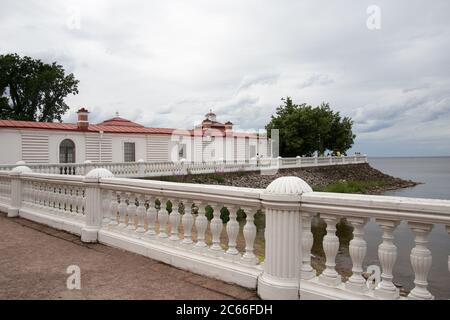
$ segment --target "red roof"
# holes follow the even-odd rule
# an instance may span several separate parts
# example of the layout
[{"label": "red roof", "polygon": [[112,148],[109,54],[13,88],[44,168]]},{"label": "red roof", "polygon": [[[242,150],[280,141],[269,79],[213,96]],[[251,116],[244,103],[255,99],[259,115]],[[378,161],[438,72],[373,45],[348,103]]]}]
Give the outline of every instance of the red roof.
[{"label": "red roof", "polygon": [[[172,134],[175,130],[179,135],[183,134],[183,131],[187,132],[191,135],[197,135],[203,131],[193,130],[182,130],[170,128],[152,128],[146,127],[123,118],[116,117],[95,125],[90,124],[87,129],[81,132],[98,132],[102,131],[106,133],[118,133],[141,134]],[[9,120],[0,120],[0,128],[6,128],[39,129],[47,130],[80,131],[77,126],[77,124],[71,123],[44,122]],[[240,132],[230,132],[231,136],[257,138],[255,134]],[[213,130],[215,136],[219,135],[217,130]]]},{"label": "red roof", "polygon": [[112,126],[133,127],[137,127],[144,128],[144,126],[142,125],[120,117],[116,117],[109,119],[102,122],[97,125]]}]

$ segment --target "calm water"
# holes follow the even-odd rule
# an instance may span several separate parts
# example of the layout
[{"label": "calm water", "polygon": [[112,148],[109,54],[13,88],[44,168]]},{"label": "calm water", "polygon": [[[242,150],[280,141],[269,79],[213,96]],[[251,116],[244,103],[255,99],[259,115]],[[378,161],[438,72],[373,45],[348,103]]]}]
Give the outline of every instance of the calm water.
[{"label": "calm water", "polygon": [[[450,157],[419,157],[415,158],[369,158],[370,165],[389,175],[424,183],[414,187],[385,192],[385,195],[396,196],[429,198],[450,200]],[[429,276],[429,290],[435,295],[436,299],[450,299],[450,273],[448,269],[448,255],[450,255],[450,238],[443,225],[436,225],[429,236],[429,247],[433,256],[433,261]],[[410,264],[409,254],[414,245],[414,236],[404,222],[395,230],[395,243],[398,248],[398,256],[394,274],[395,280],[409,290],[413,288],[414,273]],[[372,220],[365,228],[365,238],[368,243],[368,251],[366,265],[379,264],[377,254],[377,248],[381,240],[381,232],[376,224]]]}]

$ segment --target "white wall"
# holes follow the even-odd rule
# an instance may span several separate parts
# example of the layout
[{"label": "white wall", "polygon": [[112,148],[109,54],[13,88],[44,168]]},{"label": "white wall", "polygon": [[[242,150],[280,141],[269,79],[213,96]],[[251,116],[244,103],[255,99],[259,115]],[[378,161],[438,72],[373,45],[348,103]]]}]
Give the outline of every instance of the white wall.
[{"label": "white wall", "polygon": [[0,129],[0,164],[15,164],[16,162],[21,160],[21,133],[17,130],[4,129]]},{"label": "white wall", "polygon": [[135,142],[135,161],[141,159],[145,161],[147,157],[147,139],[145,135],[130,135],[112,134],[112,162],[124,162],[124,142]]}]

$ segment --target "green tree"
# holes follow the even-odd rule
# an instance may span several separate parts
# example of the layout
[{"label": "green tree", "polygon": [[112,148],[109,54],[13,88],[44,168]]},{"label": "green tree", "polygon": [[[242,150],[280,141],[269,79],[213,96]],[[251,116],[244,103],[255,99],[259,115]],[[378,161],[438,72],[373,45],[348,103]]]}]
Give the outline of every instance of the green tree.
[{"label": "green tree", "polygon": [[27,120],[31,121],[50,122],[54,120],[61,121],[61,116],[70,108],[64,101],[65,97],[70,94],[78,94],[78,83],[73,74],[66,75],[62,66],[55,63],[49,64],[44,63],[40,60],[31,58],[26,56],[23,58],[16,54],[9,54],[5,55],[0,55],[0,119]]},{"label": "green tree", "polygon": [[328,103],[322,103],[320,106],[314,107],[305,104],[295,105],[291,98],[282,98],[284,104],[278,107],[275,115],[272,115],[271,120],[266,126],[269,137],[271,129],[278,129],[280,142],[280,156],[293,157],[299,155],[311,155],[316,151],[323,155],[326,150],[344,153],[353,145],[355,136],[352,131],[353,121],[348,117],[342,118],[339,112],[334,112],[330,107]]}]

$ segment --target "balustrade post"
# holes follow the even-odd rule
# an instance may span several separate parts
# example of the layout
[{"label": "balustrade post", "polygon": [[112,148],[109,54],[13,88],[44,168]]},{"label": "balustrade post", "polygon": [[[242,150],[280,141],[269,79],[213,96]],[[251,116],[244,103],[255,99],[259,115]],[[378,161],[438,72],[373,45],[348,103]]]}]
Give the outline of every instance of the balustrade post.
[{"label": "balustrade post", "polygon": [[308,184],[298,177],[281,177],[271,182],[261,195],[262,202],[265,212],[266,218],[265,241],[265,256],[264,269],[262,274],[258,279],[258,295],[263,299],[299,299],[300,295],[300,271],[302,259],[302,222],[300,210],[300,195],[307,192],[313,192]]},{"label": "balustrade post", "polygon": [[428,274],[432,264],[432,256],[431,252],[427,247],[428,242],[427,237],[433,226],[432,224],[427,224],[408,222],[410,227],[415,236],[415,246],[412,250],[410,256],[411,264],[415,274],[415,278],[414,282],[415,286],[412,291],[408,294],[408,298],[411,299],[430,300],[435,298],[427,289],[428,282],[427,281]]},{"label": "balustrade post", "polygon": [[210,228],[212,236],[212,244],[210,248],[210,250],[215,251],[222,254],[223,250],[220,244],[220,236],[223,226],[222,220],[220,218],[222,205],[218,204],[212,204],[211,206],[213,210],[213,217],[210,223]]},{"label": "balustrade post", "polygon": [[339,240],[336,234],[336,226],[339,220],[339,218],[333,215],[321,215],[326,224],[326,230],[327,232],[323,239],[323,248],[326,258],[325,269],[319,277],[319,281],[328,285],[333,286],[337,286],[342,283],[341,276],[337,273],[336,268],[335,258],[339,249]]},{"label": "balustrade post", "polygon": [[254,253],[254,243],[256,236],[257,231],[256,227],[254,223],[254,216],[256,213],[256,208],[250,207],[243,207],[244,211],[246,215],[246,222],[244,226],[243,232],[246,245],[245,247],[245,251],[242,257],[242,262],[247,264],[254,265],[258,263],[257,258]]},{"label": "balustrade post", "polygon": [[86,197],[85,210],[85,224],[81,231],[81,241],[86,242],[97,242],[98,238],[98,232],[102,225],[103,216],[102,203],[102,196],[100,186],[100,182],[101,178],[111,178],[115,176],[112,173],[105,169],[94,169],[87,174],[84,178],[84,182],[86,185],[86,189],[85,193]]},{"label": "balustrade post", "polygon": [[87,175],[90,171],[94,169],[94,167],[92,163],[93,162],[89,160],[85,160],[84,163],[84,174]]},{"label": "balustrade post", "polygon": [[231,205],[227,205],[227,209],[229,212],[229,220],[227,223],[226,227],[228,238],[228,248],[226,252],[226,256],[227,258],[231,258],[231,260],[234,260],[239,257],[239,253],[237,249],[236,248],[236,241],[239,231],[239,223],[237,220],[237,210],[240,209],[236,206]]},{"label": "balustrade post", "polygon": [[346,283],[346,288],[350,290],[362,293],[367,291],[368,289],[366,284],[366,280],[362,277],[363,268],[362,268],[367,249],[367,244],[363,237],[364,233],[364,227],[368,220],[365,218],[348,218],[347,221],[354,227],[353,234],[353,238],[350,242],[349,247],[349,252],[353,263],[352,270],[352,274]]},{"label": "balustrade post", "polygon": [[178,233],[178,227],[180,220],[179,205],[180,207],[180,200],[176,199],[172,201],[172,211],[169,216],[170,226],[171,224],[171,236],[168,238],[172,241],[177,241],[180,239]]},{"label": "balustrade post", "polygon": [[23,161],[17,162],[18,166],[14,168],[9,172],[9,176],[11,180],[10,184],[11,188],[10,190],[11,194],[10,199],[10,205],[8,209],[7,216],[10,217],[15,217],[19,216],[19,211],[22,205],[23,185],[21,179],[21,175],[24,173],[29,173],[33,171],[30,168],[24,165],[26,163]]},{"label": "balustrade post", "polygon": [[118,203],[117,199],[117,195],[116,191],[112,191],[111,194],[110,213],[110,221],[109,225],[112,227],[114,227],[118,225],[117,218],[117,212],[119,203]]},{"label": "balustrade post", "polygon": [[118,206],[119,216],[119,221],[118,228],[122,228],[120,229],[126,228],[126,217],[127,205],[125,197],[125,192],[119,192],[120,198],[120,202]]},{"label": "balustrade post", "polygon": [[169,216],[168,213],[166,206],[167,206],[167,202],[165,198],[162,197],[158,200],[160,200],[160,208],[158,212],[159,232],[158,236],[160,237],[158,238],[166,238],[168,237],[167,230],[167,224]]},{"label": "balustrade post", "polygon": [[301,277],[306,280],[314,278],[316,274],[315,270],[311,267],[311,251],[313,244],[313,235],[311,231],[311,226],[312,214],[308,212],[302,212],[302,252],[302,260]]},{"label": "balustrade post", "polygon": [[145,236],[151,238],[155,236],[156,234],[155,228],[155,224],[157,219],[157,215],[158,213],[155,206],[155,198],[151,197],[150,197],[148,201],[147,218],[147,230],[145,234]]},{"label": "balustrade post", "polygon": [[138,161],[137,159],[138,172],[138,176],[140,177],[144,177],[145,175],[145,163],[143,159],[139,159]]},{"label": "balustrade post", "polygon": [[138,205],[136,213],[138,218],[138,226],[136,230],[137,233],[141,234],[145,232],[144,223],[146,212],[144,196],[143,195],[139,195],[138,198],[139,205]]},{"label": "balustrade post", "polygon": [[135,223],[136,210],[137,210],[136,202],[136,198],[134,193],[128,193],[127,219],[127,225],[126,229],[127,231],[132,233],[133,234],[136,228]]},{"label": "balustrade post", "polygon": [[205,242],[205,232],[207,227],[208,221],[205,215],[205,210],[204,203],[200,201],[196,201],[195,204],[198,208],[198,212],[197,216],[195,220],[195,225],[197,233],[197,241],[195,245],[195,248],[199,249],[200,251],[206,248],[208,246]]},{"label": "balustrade post", "polygon": [[397,256],[397,248],[393,242],[394,237],[393,232],[399,223],[398,221],[382,220],[377,219],[377,223],[378,223],[383,232],[382,237],[383,241],[378,248],[378,256],[382,269],[381,280],[374,292],[375,296],[382,299],[395,299],[399,298],[399,290],[393,283],[393,269]]},{"label": "balustrade post", "polygon": [[194,223],[194,218],[192,214],[192,201],[187,199],[185,199],[184,201],[183,199],[184,212],[182,217],[182,221],[184,237],[182,241],[182,244],[191,244],[193,243],[191,233],[192,227]]},{"label": "balustrade post", "polygon": [[301,157],[300,156],[296,156],[296,165],[297,167],[301,167]]}]

